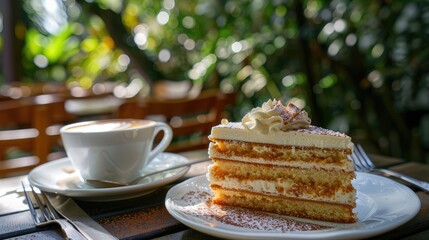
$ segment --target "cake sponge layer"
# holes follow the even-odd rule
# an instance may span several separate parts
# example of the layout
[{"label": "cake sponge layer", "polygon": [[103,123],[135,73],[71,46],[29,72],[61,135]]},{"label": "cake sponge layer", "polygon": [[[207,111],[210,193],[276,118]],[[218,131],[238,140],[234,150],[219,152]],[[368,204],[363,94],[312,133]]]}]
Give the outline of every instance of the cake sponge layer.
[{"label": "cake sponge layer", "polygon": [[353,164],[348,158],[348,154],[351,153],[350,149],[326,149],[311,147],[284,146],[268,144],[252,143],[232,140],[212,139],[209,148],[209,154],[210,158],[214,158],[227,159],[247,162],[267,164],[304,168],[318,168],[327,170],[348,171],[353,171]]},{"label": "cake sponge layer", "polygon": [[274,195],[279,195],[287,197],[299,198],[347,204],[354,204],[355,198],[355,192],[351,182],[355,177],[355,172],[350,172],[340,171],[333,174],[329,171],[313,169],[305,169],[282,166],[281,167],[272,165],[249,163],[218,159],[212,159],[215,163],[209,167],[208,180],[213,184],[222,186],[228,189],[238,189],[248,191]]},{"label": "cake sponge layer", "polygon": [[217,204],[221,204],[242,207],[262,211],[297,217],[319,220],[346,223],[351,223],[356,222],[356,215],[353,211],[354,206],[332,203],[313,201],[275,196],[236,190],[224,189],[217,185],[212,184],[210,187],[214,193],[214,197],[212,201]]}]

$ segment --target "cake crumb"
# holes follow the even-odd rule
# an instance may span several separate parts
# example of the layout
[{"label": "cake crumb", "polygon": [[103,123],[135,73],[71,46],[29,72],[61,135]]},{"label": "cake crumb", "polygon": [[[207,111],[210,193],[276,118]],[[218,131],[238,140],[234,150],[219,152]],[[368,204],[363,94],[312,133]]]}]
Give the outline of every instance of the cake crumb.
[{"label": "cake crumb", "polygon": [[224,125],[228,125],[229,121],[228,120],[224,118],[224,119],[221,120],[221,124]]}]

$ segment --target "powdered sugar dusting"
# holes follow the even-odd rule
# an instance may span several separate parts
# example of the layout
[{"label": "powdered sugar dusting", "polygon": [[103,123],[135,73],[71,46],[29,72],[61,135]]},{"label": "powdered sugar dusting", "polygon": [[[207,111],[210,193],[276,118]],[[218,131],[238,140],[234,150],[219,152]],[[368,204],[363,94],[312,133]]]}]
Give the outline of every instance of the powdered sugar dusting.
[{"label": "powdered sugar dusting", "polygon": [[201,191],[189,191],[179,199],[180,209],[186,214],[205,219],[210,222],[214,220],[226,224],[248,229],[275,232],[307,231],[322,230],[332,228],[331,226],[325,226],[292,219],[285,216],[278,215],[247,209],[229,206],[215,204],[210,201],[212,196],[209,192]]},{"label": "powdered sugar dusting", "polygon": [[311,127],[304,129],[299,129],[295,131],[300,132],[312,134],[326,135],[339,137],[348,138],[350,137],[345,134],[340,132],[338,132],[328,129],[324,129],[326,128],[319,127],[312,125],[309,126]]}]

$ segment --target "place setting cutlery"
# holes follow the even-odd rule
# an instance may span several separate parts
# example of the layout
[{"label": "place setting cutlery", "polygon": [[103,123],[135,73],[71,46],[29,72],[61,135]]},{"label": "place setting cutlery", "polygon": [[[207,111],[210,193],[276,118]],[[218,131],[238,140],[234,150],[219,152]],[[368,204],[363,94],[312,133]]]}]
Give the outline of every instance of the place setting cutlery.
[{"label": "place setting cutlery", "polygon": [[353,152],[351,158],[354,164],[356,171],[361,172],[378,173],[386,176],[393,177],[400,179],[424,191],[429,193],[429,183],[419,180],[398,172],[392,170],[380,168],[376,168],[376,167],[367,154],[361,145],[355,144]]},{"label": "place setting cutlery", "polygon": [[51,224],[58,224],[68,239],[74,239],[79,240],[84,239],[95,240],[100,239],[113,240],[117,240],[118,238],[112,235],[87,214],[76,204],[72,198],[52,193],[44,192],[29,184],[30,191],[23,181],[21,183],[26,201],[34,223],[38,227],[42,227]]},{"label": "place setting cutlery", "polygon": [[[37,227],[42,227],[46,225],[55,223],[59,225],[64,233],[68,239],[73,239],[80,240],[87,239],[83,234],[73,227],[73,225],[65,219],[59,217],[56,211],[53,207],[49,202],[46,197],[43,193],[41,194],[43,198],[44,204],[30,184],[30,187],[33,198],[30,197],[29,193],[26,189],[23,182],[21,182],[23,189],[24,194],[29,208],[33,221]],[[37,211],[36,204],[32,202],[34,197],[37,204],[39,211]]]}]

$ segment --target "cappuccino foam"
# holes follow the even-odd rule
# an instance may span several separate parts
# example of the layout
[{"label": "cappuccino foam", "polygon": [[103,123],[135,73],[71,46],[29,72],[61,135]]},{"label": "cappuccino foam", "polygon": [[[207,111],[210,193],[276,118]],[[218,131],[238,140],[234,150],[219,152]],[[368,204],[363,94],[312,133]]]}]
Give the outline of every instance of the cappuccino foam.
[{"label": "cappuccino foam", "polygon": [[85,124],[71,127],[67,129],[66,130],[66,131],[71,132],[102,132],[115,131],[120,130],[133,129],[147,125],[148,125],[148,123],[143,121],[96,121],[89,123]]}]

